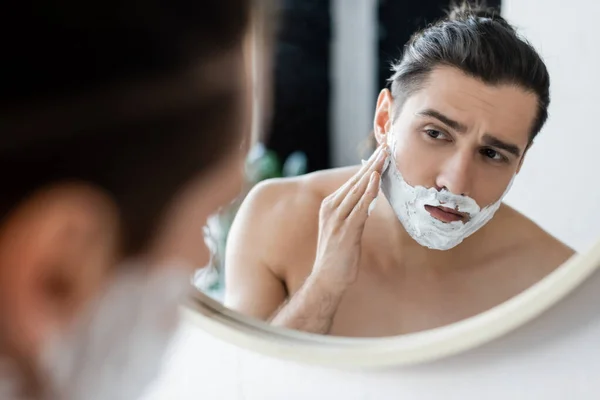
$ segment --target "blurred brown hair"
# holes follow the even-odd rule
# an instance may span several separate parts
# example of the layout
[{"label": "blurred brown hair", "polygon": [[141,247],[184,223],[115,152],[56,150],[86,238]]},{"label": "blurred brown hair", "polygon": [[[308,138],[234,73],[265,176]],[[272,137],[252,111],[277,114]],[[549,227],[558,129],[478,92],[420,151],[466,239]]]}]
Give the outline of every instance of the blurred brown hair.
[{"label": "blurred brown hair", "polygon": [[0,23],[3,73],[0,78],[0,180],[3,186],[0,201],[0,215],[3,219],[17,203],[33,191],[52,183],[71,180],[88,182],[101,188],[114,198],[121,215],[124,253],[138,252],[149,239],[166,204],[184,183],[211,168],[226,154],[241,145],[242,93],[231,50],[241,46],[254,11],[263,12],[269,8],[264,0],[241,0],[99,1],[48,1],[12,2],[2,8]]}]

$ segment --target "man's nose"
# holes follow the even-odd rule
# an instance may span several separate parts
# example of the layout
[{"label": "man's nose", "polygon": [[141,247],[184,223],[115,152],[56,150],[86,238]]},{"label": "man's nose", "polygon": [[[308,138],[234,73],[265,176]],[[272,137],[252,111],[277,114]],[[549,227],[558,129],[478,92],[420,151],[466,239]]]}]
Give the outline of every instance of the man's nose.
[{"label": "man's nose", "polygon": [[451,157],[445,160],[442,164],[436,180],[436,185],[438,190],[445,189],[457,195],[470,196],[472,188],[473,160],[471,156],[457,152]]}]

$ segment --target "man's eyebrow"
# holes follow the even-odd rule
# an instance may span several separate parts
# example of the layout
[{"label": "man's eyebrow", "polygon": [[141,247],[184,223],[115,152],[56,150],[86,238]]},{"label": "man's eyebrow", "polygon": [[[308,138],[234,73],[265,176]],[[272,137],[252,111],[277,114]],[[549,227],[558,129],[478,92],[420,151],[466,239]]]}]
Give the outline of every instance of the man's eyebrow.
[{"label": "man's eyebrow", "polygon": [[417,115],[431,117],[436,119],[440,121],[451,128],[459,132],[463,133],[467,131],[467,126],[457,121],[453,120],[440,112],[434,109],[427,109],[417,113]]},{"label": "man's eyebrow", "polygon": [[[450,118],[438,111],[430,108],[417,113],[417,115],[435,118],[456,131],[463,133],[467,131],[467,126]],[[520,157],[521,153],[519,146],[506,142],[490,134],[483,134],[483,140],[486,145],[500,149],[501,149],[517,157]]]},{"label": "man's eyebrow", "polygon": [[483,134],[483,141],[486,145],[507,151],[507,152],[513,154],[516,158],[520,157],[521,153],[520,148],[516,145],[503,141],[489,134]]}]

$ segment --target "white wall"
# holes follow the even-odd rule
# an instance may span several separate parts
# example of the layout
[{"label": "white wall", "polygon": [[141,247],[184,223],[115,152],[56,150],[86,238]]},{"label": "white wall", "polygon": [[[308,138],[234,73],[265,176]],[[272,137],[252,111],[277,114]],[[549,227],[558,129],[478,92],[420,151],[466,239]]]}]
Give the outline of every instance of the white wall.
[{"label": "white wall", "polygon": [[373,125],[373,114],[377,92],[377,28],[376,24],[377,0],[331,0],[332,23],[331,64],[330,72],[331,92],[331,160],[334,167],[353,165],[360,162],[359,153],[360,145],[365,143]]},{"label": "white wall", "polygon": [[600,3],[596,0],[578,0],[567,2],[560,0],[503,0],[503,11],[508,20],[519,27],[523,33],[542,54],[549,70],[551,79],[551,104],[549,121],[539,136],[527,157],[523,168],[506,200],[511,205],[528,215],[551,233],[579,251],[584,250],[600,235],[600,119],[596,118],[600,115],[600,35],[597,17],[600,13]]},{"label": "white wall", "polygon": [[[597,380],[597,372],[600,368],[600,306],[600,277],[598,273],[583,289],[550,312],[517,332],[477,350],[432,365],[367,373],[333,371],[270,359],[220,342],[190,327],[182,329],[182,337],[162,379],[147,400],[168,399],[281,400],[327,399],[365,400],[410,399],[462,399],[560,400],[571,398],[580,400],[600,398],[600,384]],[[532,217],[557,236],[578,249],[587,247],[600,232],[600,189],[597,176],[600,159],[595,152],[600,148],[599,130],[594,117],[600,113],[600,103],[597,94],[600,90],[600,55],[597,30],[600,3],[593,0],[575,0],[568,2],[553,0],[503,0],[507,17],[522,27],[523,31],[542,52],[547,61],[553,81],[551,120],[541,134],[508,198],[508,202]]]}]

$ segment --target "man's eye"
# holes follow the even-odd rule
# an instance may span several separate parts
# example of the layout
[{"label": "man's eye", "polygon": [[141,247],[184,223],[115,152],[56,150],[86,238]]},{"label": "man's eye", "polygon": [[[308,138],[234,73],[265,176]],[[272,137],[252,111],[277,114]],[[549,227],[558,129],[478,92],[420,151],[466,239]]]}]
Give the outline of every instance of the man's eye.
[{"label": "man's eye", "polygon": [[439,131],[431,129],[429,129],[425,131],[427,135],[433,139],[447,139],[447,136],[443,133]]},{"label": "man's eye", "polygon": [[486,157],[491,159],[495,161],[503,161],[507,159],[501,154],[495,150],[491,149],[487,148],[489,149],[484,149],[482,150],[482,154]]}]

